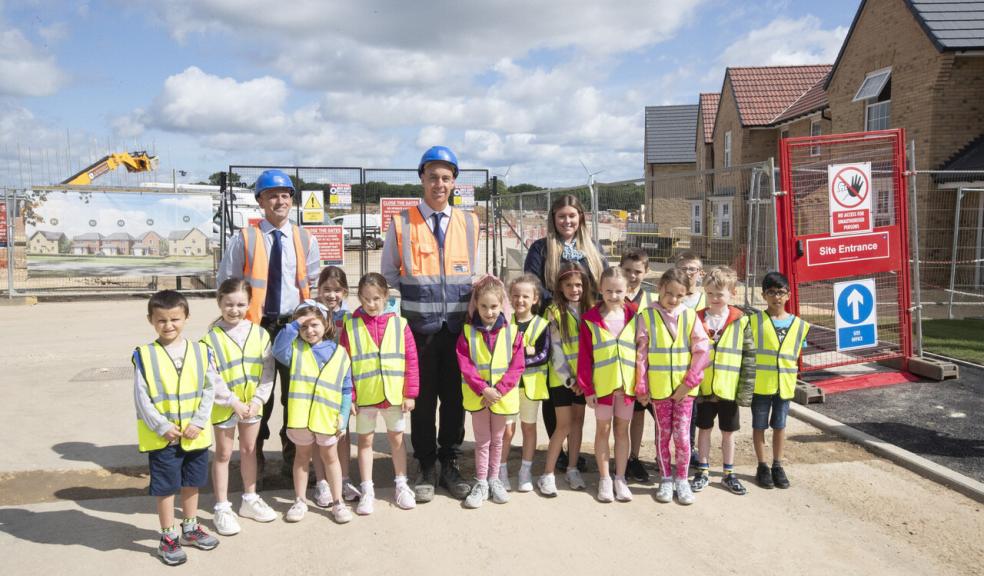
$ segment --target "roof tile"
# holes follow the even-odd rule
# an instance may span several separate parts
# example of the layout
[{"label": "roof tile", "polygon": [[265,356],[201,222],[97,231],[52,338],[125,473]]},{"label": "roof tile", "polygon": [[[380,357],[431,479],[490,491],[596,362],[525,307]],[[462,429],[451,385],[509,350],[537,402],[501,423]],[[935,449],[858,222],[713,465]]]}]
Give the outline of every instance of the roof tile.
[{"label": "roof tile", "polygon": [[772,124],[774,120],[827,76],[831,69],[832,65],[808,65],[802,66],[747,67],[728,68],[727,73],[733,88],[742,126],[766,126]]}]

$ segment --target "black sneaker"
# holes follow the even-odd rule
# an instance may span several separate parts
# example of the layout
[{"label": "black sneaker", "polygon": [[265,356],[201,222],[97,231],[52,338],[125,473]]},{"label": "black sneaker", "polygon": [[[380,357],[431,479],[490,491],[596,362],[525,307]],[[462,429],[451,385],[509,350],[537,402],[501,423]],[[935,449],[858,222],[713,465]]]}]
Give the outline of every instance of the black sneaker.
[{"label": "black sneaker", "polygon": [[650,480],[650,476],[641,461],[637,458],[629,458],[627,465],[627,475],[635,481],[642,483],[648,483]]},{"label": "black sneaker", "polygon": [[690,483],[693,492],[700,492],[709,484],[709,472],[705,469],[698,469]]},{"label": "black sneaker", "polygon": [[440,476],[438,480],[440,486],[445,488],[457,499],[462,500],[468,496],[471,491],[471,486],[461,475],[457,463],[455,459],[451,459],[442,463]]},{"label": "black sneaker", "polygon": [[786,475],[782,466],[773,466],[771,470],[771,476],[774,484],[777,488],[786,489],[790,487],[790,483]]},{"label": "black sneaker", "polygon": [[556,464],[556,468],[567,471],[566,470],[568,466],[569,462],[568,454],[562,449],[558,456]]},{"label": "black sneaker", "polygon": [[414,489],[415,501],[419,503],[425,503],[429,502],[433,499],[437,480],[436,470],[434,464],[426,466],[422,465],[414,484]]},{"label": "black sneaker", "polygon": [[729,473],[722,479],[722,483],[731,493],[738,495],[744,495],[747,491],[741,482],[734,473]]},{"label": "black sneaker", "polygon": [[761,463],[757,466],[756,481],[759,486],[763,488],[770,489],[774,488],[773,476],[767,464]]},{"label": "black sneaker", "polygon": [[158,549],[158,554],[163,562],[167,565],[175,566],[183,563],[188,559],[179,542],[165,532],[161,537]]}]

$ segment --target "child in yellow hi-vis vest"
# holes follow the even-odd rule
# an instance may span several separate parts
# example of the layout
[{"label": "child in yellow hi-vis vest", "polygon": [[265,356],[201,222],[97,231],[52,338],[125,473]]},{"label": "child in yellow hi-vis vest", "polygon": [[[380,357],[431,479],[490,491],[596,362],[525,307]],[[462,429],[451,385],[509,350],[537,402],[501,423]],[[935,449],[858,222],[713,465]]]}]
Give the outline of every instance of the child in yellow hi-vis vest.
[{"label": "child in yellow hi-vis vest", "polygon": [[221,315],[213,324],[202,340],[211,349],[221,381],[215,388],[215,400],[212,413],[215,437],[215,452],[212,471],[215,500],[213,521],[217,532],[224,536],[238,534],[241,528],[228,497],[229,463],[231,459],[237,428],[239,433],[240,469],[244,490],[238,515],[261,522],[269,522],[276,519],[276,514],[256,492],[257,476],[256,442],[260,427],[262,410],[273,389],[275,370],[270,338],[265,329],[245,318],[252,292],[248,280],[231,278],[224,281],[217,290],[217,299]]},{"label": "child in yellow hi-vis vest", "polygon": [[473,285],[469,309],[469,317],[457,342],[457,356],[462,375],[463,406],[471,415],[475,441],[476,481],[464,502],[466,508],[478,508],[491,495],[493,502],[501,504],[509,501],[509,496],[498,476],[506,417],[519,412],[519,391],[517,386],[525,367],[523,336],[508,320],[505,287],[500,279],[486,274]]},{"label": "child in yellow hi-vis vest", "polygon": [[[208,347],[201,343],[183,339],[182,334],[189,312],[188,299],[174,290],[164,290],[153,294],[148,303],[148,320],[158,335],[154,342],[139,347],[133,352],[134,376],[134,398],[136,407],[139,451],[148,453],[150,473],[150,494],[157,497],[157,511],[162,533],[157,553],[166,565],[178,565],[187,560],[182,544],[210,551],[218,545],[218,539],[204,531],[197,519],[199,489],[208,482],[208,450],[212,438],[210,424],[215,385],[220,384]],[[183,516],[180,536],[174,522],[174,495],[180,491]]]},{"label": "child in yellow hi-vis vest", "polygon": [[[779,272],[770,272],[763,277],[762,294],[767,304],[767,309],[755,315],[751,320],[752,335],[757,349],[755,387],[751,406],[753,421],[753,442],[758,462],[756,481],[763,488],[788,488],[790,484],[782,464],[784,450],[786,421],[789,409],[789,401],[793,398],[798,372],[798,360],[805,343],[811,324],[784,310],[789,298],[789,280]],[[773,430],[772,443],[773,462],[770,469],[765,457],[765,432],[770,426]]]}]

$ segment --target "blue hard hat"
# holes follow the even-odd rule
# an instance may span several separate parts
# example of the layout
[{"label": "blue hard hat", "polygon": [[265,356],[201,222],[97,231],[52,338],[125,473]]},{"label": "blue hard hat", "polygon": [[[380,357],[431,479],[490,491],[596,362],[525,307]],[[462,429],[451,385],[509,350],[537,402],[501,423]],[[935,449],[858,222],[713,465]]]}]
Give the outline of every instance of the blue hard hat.
[{"label": "blue hard hat", "polygon": [[284,188],[290,190],[292,198],[294,196],[295,190],[292,180],[284,171],[277,169],[271,169],[262,172],[256,181],[255,186],[254,196],[258,199],[263,191],[269,189]]},{"label": "blue hard hat", "polygon": [[426,151],[421,158],[418,168],[418,175],[422,176],[426,164],[430,162],[437,161],[445,162],[452,165],[453,173],[455,179],[458,175],[458,162],[455,153],[447,147],[443,146],[433,146]]}]

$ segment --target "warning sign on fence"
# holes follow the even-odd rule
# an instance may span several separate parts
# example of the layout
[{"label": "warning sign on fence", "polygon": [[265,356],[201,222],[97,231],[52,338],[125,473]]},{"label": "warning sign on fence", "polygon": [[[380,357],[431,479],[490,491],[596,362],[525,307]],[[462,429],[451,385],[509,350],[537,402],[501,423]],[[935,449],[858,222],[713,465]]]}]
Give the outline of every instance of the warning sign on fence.
[{"label": "warning sign on fence", "polygon": [[349,210],[352,206],[352,189],[350,184],[331,184],[329,188],[328,201],[329,209],[334,210]]},{"label": "warning sign on fence", "polygon": [[302,224],[319,224],[324,222],[324,211],[322,195],[324,193],[320,190],[303,190],[302,207]]},{"label": "warning sign on fence", "polygon": [[473,209],[475,204],[474,186],[470,185],[456,185],[453,192],[452,205],[456,207],[467,209]]},{"label": "warning sign on fence", "polygon": [[6,202],[0,202],[0,248],[7,247],[8,237],[8,231],[6,207]]},{"label": "warning sign on fence", "polygon": [[414,197],[405,197],[401,198],[380,198],[381,229],[384,235],[387,231],[392,217],[398,214],[405,209],[417,206],[422,201],[418,198]]},{"label": "warning sign on fence", "polygon": [[318,225],[314,226],[305,226],[305,230],[314,235],[319,244],[320,256],[322,266],[327,266],[331,265],[340,266],[344,265],[344,232],[342,226],[326,225]]},{"label": "warning sign on fence", "polygon": [[871,182],[871,162],[863,163],[828,165],[829,206],[830,216],[830,235],[844,235],[871,232],[873,228]]}]

